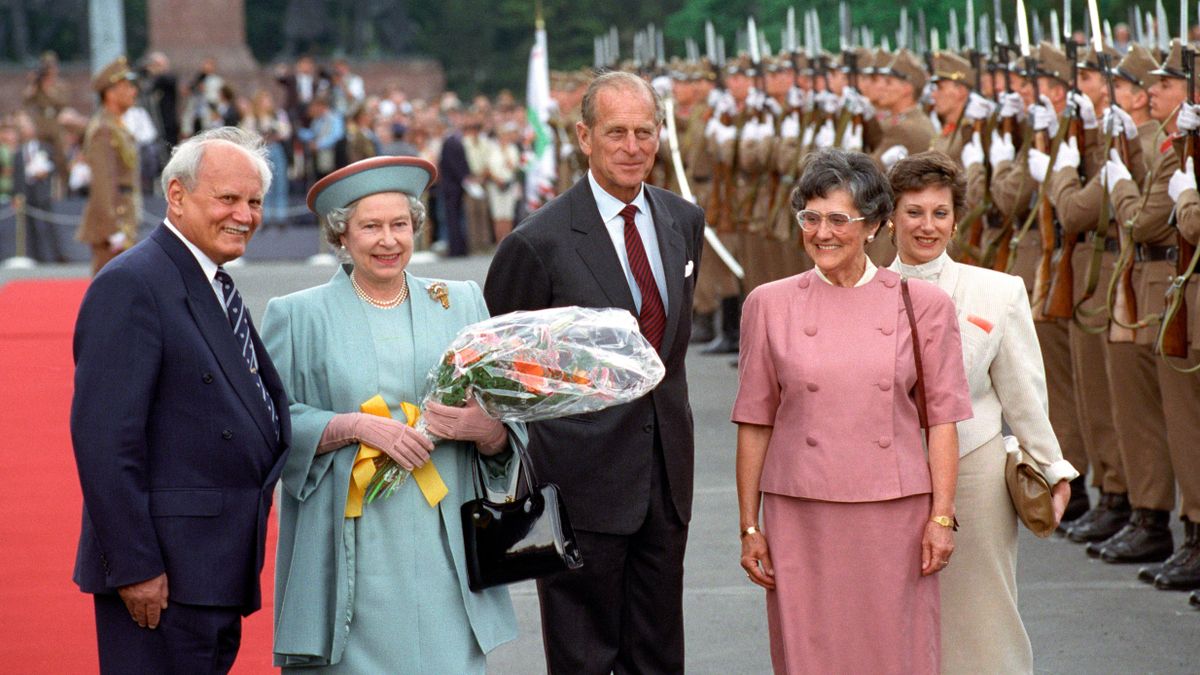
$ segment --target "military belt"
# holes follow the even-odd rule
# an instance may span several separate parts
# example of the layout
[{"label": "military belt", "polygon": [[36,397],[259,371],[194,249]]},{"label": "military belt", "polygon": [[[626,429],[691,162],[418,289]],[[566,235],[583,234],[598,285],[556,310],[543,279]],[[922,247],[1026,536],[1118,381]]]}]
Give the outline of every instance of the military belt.
[{"label": "military belt", "polygon": [[1165,261],[1174,262],[1178,260],[1179,251],[1177,246],[1171,245],[1159,246],[1144,244],[1138,244],[1136,249],[1137,255],[1137,260],[1141,262],[1154,261]]}]

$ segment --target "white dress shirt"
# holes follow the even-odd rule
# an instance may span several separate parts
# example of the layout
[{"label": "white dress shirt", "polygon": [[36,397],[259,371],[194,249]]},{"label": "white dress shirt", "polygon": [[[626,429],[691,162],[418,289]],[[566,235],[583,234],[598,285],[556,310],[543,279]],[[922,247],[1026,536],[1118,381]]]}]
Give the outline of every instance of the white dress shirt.
[{"label": "white dress shirt", "polygon": [[[641,311],[642,301],[641,292],[630,266],[625,241],[625,223],[620,213],[627,204],[606,192],[597,182],[589,169],[588,180],[602,220],[609,234],[623,269],[637,309]],[[635,224],[644,247],[649,264],[663,304],[664,312],[669,312],[664,269],[655,227],[648,203],[645,197],[644,183],[636,196],[630,203],[637,207],[638,211],[635,217]]]},{"label": "white dress shirt", "polygon": [[180,239],[199,264],[204,275],[208,281],[223,311],[228,311],[225,302],[221,284],[214,278],[219,266],[194,244],[183,235],[171,222],[168,217],[163,220],[164,224],[170,232]]}]

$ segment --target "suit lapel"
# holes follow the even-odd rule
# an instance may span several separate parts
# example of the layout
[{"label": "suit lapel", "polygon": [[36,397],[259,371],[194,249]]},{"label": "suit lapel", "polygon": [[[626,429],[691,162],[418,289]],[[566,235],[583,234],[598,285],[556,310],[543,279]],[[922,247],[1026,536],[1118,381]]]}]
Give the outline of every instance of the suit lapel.
[{"label": "suit lapel", "polygon": [[[214,290],[205,278],[198,262],[176,236],[161,225],[151,235],[172,259],[178,268],[187,292],[187,305],[199,330],[243,404],[248,409],[267,442],[275,448],[275,429],[267,409],[258,392],[254,376],[250,371],[235,338],[227,316],[216,297]],[[256,341],[256,349],[260,349],[261,342]],[[259,352],[260,357],[265,354],[265,350]]]},{"label": "suit lapel", "polygon": [[576,249],[582,261],[593,276],[611,306],[625,309],[636,317],[638,313],[623,269],[605,225],[602,221],[587,178],[579,180],[568,193],[571,212],[570,217],[571,228],[580,235],[577,241]]},{"label": "suit lapel", "polygon": [[686,261],[685,242],[668,207],[657,198],[648,185],[645,189],[655,227],[662,263],[668,301],[668,312],[666,326],[660,351],[664,359],[669,355],[678,327],[679,320],[683,307],[683,272]]}]

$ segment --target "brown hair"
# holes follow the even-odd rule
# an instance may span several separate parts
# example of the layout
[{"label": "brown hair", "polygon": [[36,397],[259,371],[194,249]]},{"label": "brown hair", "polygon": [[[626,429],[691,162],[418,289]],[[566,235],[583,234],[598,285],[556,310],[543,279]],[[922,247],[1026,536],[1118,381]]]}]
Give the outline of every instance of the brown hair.
[{"label": "brown hair", "polygon": [[914,192],[923,190],[929,187],[947,187],[951,190],[952,203],[956,220],[965,216],[965,198],[966,186],[965,173],[953,159],[939,151],[928,151],[906,157],[898,162],[891,168],[888,177],[897,205],[906,192]]}]

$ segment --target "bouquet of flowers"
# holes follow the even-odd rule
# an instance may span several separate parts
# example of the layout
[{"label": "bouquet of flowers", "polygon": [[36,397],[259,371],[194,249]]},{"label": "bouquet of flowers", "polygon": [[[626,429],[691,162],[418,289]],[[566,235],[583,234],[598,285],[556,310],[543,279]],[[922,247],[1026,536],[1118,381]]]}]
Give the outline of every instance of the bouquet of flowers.
[{"label": "bouquet of flowers", "polygon": [[[500,420],[530,422],[592,412],[635,400],[652,390],[662,379],[666,371],[655,349],[641,334],[635,317],[622,309],[594,309],[571,306],[533,311],[515,312],[478,322],[462,329],[428,377],[429,392],[421,403],[433,400],[452,406],[462,405],[472,394],[488,414]],[[368,504],[380,495],[388,496],[409,474],[385,455],[377,459],[379,466],[366,492]]]}]

